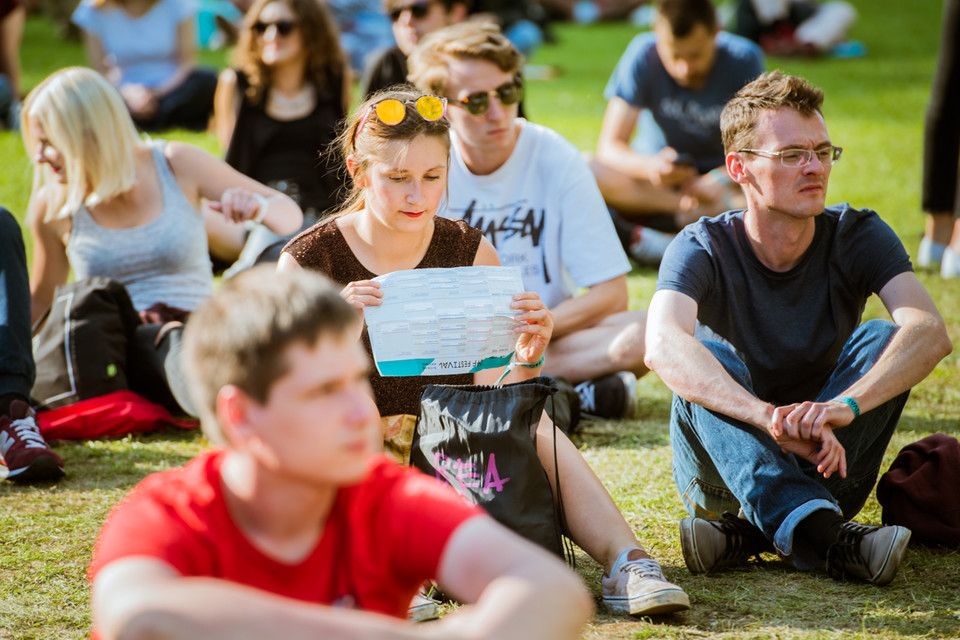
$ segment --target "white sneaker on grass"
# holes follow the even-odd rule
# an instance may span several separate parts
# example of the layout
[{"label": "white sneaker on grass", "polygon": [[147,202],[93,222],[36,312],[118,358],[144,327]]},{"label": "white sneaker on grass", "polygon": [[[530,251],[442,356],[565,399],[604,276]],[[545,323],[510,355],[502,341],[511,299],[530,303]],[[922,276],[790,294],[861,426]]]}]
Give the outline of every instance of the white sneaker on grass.
[{"label": "white sneaker on grass", "polygon": [[603,605],[609,613],[621,615],[655,615],[664,614],[690,609],[690,603],[687,594],[678,586],[666,580],[658,561],[649,558],[622,562],[609,576],[604,575],[601,580]]},{"label": "white sneaker on grass", "polygon": [[946,245],[935,242],[929,238],[925,237],[920,240],[917,257],[917,266],[924,269],[937,270],[941,269],[941,263]]},{"label": "white sneaker on grass", "polygon": [[940,266],[940,271],[941,277],[947,279],[960,277],[960,256],[947,246],[943,251]]},{"label": "white sneaker on grass", "polygon": [[439,618],[438,603],[427,596],[421,591],[415,595],[408,609],[407,619],[411,622],[422,622]]}]

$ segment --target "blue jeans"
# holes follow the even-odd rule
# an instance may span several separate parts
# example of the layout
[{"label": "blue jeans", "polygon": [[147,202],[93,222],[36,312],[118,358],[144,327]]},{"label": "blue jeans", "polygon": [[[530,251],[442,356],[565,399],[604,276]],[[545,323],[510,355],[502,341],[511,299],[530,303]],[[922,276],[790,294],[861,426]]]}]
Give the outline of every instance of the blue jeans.
[{"label": "blue jeans", "polygon": [[[820,562],[801,540],[794,541],[794,532],[799,522],[818,509],[828,509],[850,519],[860,511],[872,491],[883,457],[908,396],[907,391],[855,419],[850,425],[836,430],[835,434],[845,449],[848,468],[846,479],[835,473],[827,480],[818,474],[814,465],[791,454],[784,453],[770,436],[754,427],[674,396],[671,417],[671,438],[674,454],[674,478],[687,511],[694,517],[717,519],[725,512],[736,513],[742,509],[743,515],[763,532],[781,554],[792,555],[797,568],[810,569]],[[860,325],[845,344],[832,375],[813,401],[824,401],[836,396],[865,374],[879,358],[897,329],[896,324],[883,320],[871,320]],[[737,382],[753,393],[752,382],[746,366],[730,347],[714,342],[703,342]]]},{"label": "blue jeans", "polygon": [[0,396],[14,393],[29,399],[35,375],[35,367],[32,353],[29,281],[24,248],[20,227],[9,211],[0,206]]}]

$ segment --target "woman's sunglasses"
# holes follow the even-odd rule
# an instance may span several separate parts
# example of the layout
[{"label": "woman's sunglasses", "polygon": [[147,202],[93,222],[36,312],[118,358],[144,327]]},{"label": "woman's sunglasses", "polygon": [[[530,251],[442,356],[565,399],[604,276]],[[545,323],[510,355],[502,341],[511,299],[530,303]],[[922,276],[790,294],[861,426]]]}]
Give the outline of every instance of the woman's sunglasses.
[{"label": "woman's sunglasses", "polygon": [[278,34],[282,37],[289,36],[297,26],[297,23],[291,20],[281,20],[274,22],[267,22],[257,21],[252,26],[253,29],[258,36],[264,35],[270,26],[275,26]]},{"label": "woman's sunglasses", "polygon": [[394,126],[400,124],[405,118],[407,113],[406,105],[413,105],[417,113],[426,121],[436,121],[446,115],[447,99],[435,96],[427,95],[421,97],[414,101],[408,101],[404,102],[396,99],[383,99],[370,107],[357,129],[355,136],[358,136],[373,113],[384,125]]},{"label": "woman's sunglasses", "polygon": [[477,92],[471,94],[459,101],[453,103],[465,108],[471,115],[481,115],[487,112],[489,108],[491,95],[496,95],[501,103],[506,106],[512,105],[517,103],[522,99],[523,89],[522,81],[518,78],[510,82],[504,84],[494,90],[486,92]]},{"label": "woman's sunglasses", "polygon": [[392,22],[397,22],[400,18],[403,12],[409,10],[414,19],[422,19],[426,17],[433,2],[428,0],[427,0],[400,8],[394,8],[389,11],[389,16]]}]

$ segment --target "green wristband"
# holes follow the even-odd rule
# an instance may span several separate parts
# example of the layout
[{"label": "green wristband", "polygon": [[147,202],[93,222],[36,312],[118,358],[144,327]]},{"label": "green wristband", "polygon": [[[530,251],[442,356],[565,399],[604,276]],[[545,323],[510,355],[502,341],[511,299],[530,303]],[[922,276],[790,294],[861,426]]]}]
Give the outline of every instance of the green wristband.
[{"label": "green wristband", "polygon": [[545,362],[545,351],[539,360],[533,363],[525,363],[517,362],[517,364],[526,368],[534,369],[542,367]]},{"label": "green wristband", "polygon": [[545,361],[545,352],[536,363],[523,363],[519,362],[515,359],[516,353],[511,359],[511,360],[500,376],[494,384],[494,386],[499,386],[502,382],[509,374],[517,364],[526,368],[535,369],[541,367]]},{"label": "green wristband", "polygon": [[845,403],[850,407],[854,414],[855,419],[860,416],[860,409],[858,404],[854,398],[847,396],[836,396],[833,400]]}]

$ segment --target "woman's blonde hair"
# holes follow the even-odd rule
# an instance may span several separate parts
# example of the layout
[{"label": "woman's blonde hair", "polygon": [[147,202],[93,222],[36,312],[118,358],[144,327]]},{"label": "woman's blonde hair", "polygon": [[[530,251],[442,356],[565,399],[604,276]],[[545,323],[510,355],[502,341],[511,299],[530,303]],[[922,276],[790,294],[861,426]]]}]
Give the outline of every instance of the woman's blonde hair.
[{"label": "woman's blonde hair", "polygon": [[[353,160],[353,184],[350,195],[342,210],[333,215],[341,215],[365,208],[364,189],[358,186],[359,180],[369,168],[372,162],[384,160],[387,145],[397,141],[411,141],[422,134],[439,140],[445,148],[448,164],[450,147],[449,122],[445,116],[431,122],[425,119],[416,111],[415,102],[424,94],[404,84],[378,91],[362,103],[348,120],[347,125],[334,143],[338,146],[344,160],[351,156]],[[381,122],[374,111],[375,105],[387,99],[397,100],[406,106],[404,119],[396,125],[388,125]]]},{"label": "woman's blonde hair", "polygon": [[269,69],[261,59],[254,27],[265,7],[272,2],[281,2],[291,10],[295,17],[303,46],[307,52],[305,76],[318,89],[333,87],[336,93],[340,93],[347,67],[346,58],[340,45],[339,32],[330,11],[322,0],[256,0],[245,15],[233,61],[247,78],[249,85],[246,90],[245,98],[255,105],[260,103],[270,85]]},{"label": "woman's blonde hair", "polygon": [[[26,97],[21,113],[21,131],[28,154],[38,147],[38,139],[32,126],[39,125],[43,129],[46,139],[62,156],[67,183],[65,199],[55,216],[64,217],[74,214],[83,203],[91,206],[130,190],[134,185],[136,178],[134,159],[135,148],[143,143],[120,95],[100,74],[88,68],[72,67],[58,71],[47,78]],[[36,162],[34,173],[34,191],[52,178],[52,172]],[[49,219],[58,203],[50,203],[45,219]]]}]

